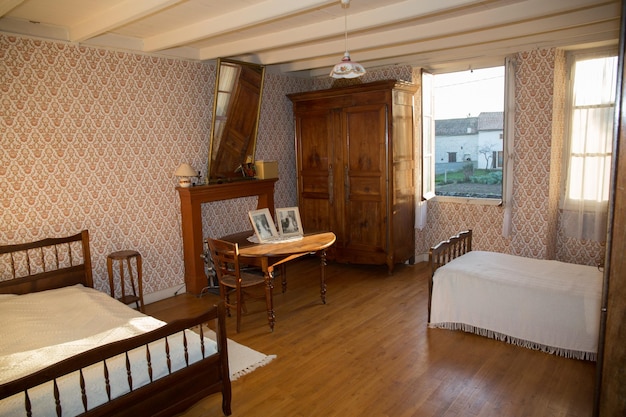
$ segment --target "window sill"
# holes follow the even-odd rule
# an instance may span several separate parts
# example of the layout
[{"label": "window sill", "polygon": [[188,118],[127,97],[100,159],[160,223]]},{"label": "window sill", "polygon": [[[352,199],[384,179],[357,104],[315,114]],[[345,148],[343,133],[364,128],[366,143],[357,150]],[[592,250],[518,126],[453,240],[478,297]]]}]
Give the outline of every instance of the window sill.
[{"label": "window sill", "polygon": [[494,198],[478,198],[462,197],[440,196],[436,196],[432,199],[438,202],[445,203],[468,204],[488,206],[502,206],[502,200]]}]

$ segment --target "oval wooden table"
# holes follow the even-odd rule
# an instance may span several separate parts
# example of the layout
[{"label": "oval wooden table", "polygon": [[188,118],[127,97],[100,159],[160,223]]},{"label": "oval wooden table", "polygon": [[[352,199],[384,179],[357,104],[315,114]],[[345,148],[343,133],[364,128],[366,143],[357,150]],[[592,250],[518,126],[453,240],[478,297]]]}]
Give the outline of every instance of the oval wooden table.
[{"label": "oval wooden table", "polygon": [[[268,320],[271,332],[275,324],[275,313],[273,305],[273,287],[274,269],[278,266],[283,266],[285,263],[308,254],[315,253],[319,255],[321,260],[320,281],[320,294],[322,303],[326,304],[326,285],[325,281],[326,249],[335,243],[336,237],[334,233],[328,232],[305,234],[301,240],[276,243],[267,243],[255,244],[246,239],[255,233],[251,231],[226,236],[219,239],[239,243],[239,256],[245,258],[240,262],[261,267],[264,274],[266,286],[265,290],[268,309]],[[283,293],[286,287],[286,278],[283,272]]]}]

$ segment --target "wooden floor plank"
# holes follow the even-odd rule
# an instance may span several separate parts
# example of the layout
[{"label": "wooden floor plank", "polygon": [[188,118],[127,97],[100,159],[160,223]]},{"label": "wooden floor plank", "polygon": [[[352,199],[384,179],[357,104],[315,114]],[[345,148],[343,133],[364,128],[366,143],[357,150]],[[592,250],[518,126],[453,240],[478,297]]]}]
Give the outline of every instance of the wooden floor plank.
[{"label": "wooden floor plank", "polygon": [[[322,304],[319,295],[319,261],[315,258],[306,258],[289,264],[287,269],[288,291],[282,294],[279,281],[275,287],[276,328],[270,333],[263,302],[249,301],[240,333],[235,333],[235,317],[227,318],[229,338],[265,353],[278,355],[273,362],[233,382],[233,416],[307,416],[421,416],[591,416],[595,363],[562,358],[462,332],[427,328],[427,269],[425,264],[399,265],[390,276],[386,267],[330,264],[327,268],[327,305]],[[166,321],[197,313],[219,300],[216,295],[205,295],[201,299],[186,293],[145,306],[146,312]],[[201,401],[182,415],[189,417],[221,415],[221,396],[213,395]]]}]

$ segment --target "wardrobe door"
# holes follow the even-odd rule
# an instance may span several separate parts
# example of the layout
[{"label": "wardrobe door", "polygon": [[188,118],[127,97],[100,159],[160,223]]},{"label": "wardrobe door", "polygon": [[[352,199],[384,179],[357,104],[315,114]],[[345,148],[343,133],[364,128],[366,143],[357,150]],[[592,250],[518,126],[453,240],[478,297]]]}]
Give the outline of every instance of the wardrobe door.
[{"label": "wardrobe door", "polygon": [[372,104],[368,105],[350,107],[343,110],[342,127],[344,140],[343,157],[343,196],[344,202],[343,247],[338,248],[338,257],[350,262],[361,263],[386,262],[388,216],[386,204],[387,198],[387,174],[388,170],[387,159],[387,104]]},{"label": "wardrobe door", "polygon": [[299,197],[299,209],[302,223],[305,232],[320,231],[334,231],[336,220],[335,212],[336,196],[334,183],[337,179],[335,172],[336,157],[333,144],[338,141],[336,137],[340,128],[335,127],[337,116],[332,110],[315,110],[295,114],[297,168]]},{"label": "wardrobe door", "polygon": [[415,236],[414,232],[415,212],[415,197],[422,188],[416,187],[416,169],[419,169],[419,163],[415,151],[416,147],[413,132],[414,128],[413,111],[413,97],[411,93],[401,92],[395,92],[393,108],[390,113],[393,114],[392,130],[389,148],[392,155],[392,161],[390,169],[393,181],[389,185],[388,190],[389,194],[391,219],[391,235],[392,249],[388,265],[392,268],[395,263],[407,260],[412,264],[415,260]]}]

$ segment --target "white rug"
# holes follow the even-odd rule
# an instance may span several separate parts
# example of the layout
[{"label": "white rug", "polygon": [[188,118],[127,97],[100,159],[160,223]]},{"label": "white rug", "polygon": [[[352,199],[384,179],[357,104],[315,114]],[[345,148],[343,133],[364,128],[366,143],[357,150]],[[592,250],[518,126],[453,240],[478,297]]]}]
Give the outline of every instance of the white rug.
[{"label": "white rug", "polygon": [[[240,377],[249,373],[250,373],[258,368],[266,365],[276,358],[276,355],[267,355],[240,344],[230,339],[227,339],[228,357],[230,376],[231,381],[235,381]],[[213,340],[215,340],[216,336],[214,331],[205,327],[204,332],[204,336]]]}]

